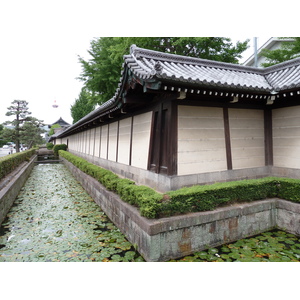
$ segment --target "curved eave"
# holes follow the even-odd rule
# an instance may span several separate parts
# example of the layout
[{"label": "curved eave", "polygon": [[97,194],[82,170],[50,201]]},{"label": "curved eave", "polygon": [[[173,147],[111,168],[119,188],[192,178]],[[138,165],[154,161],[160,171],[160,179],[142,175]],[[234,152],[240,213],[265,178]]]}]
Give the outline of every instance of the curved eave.
[{"label": "curved eave", "polygon": [[116,110],[122,108],[123,103],[122,102],[122,94],[127,78],[127,68],[125,67],[122,71],[122,75],[120,81],[119,86],[116,91],[114,96],[109,100],[98,107],[98,108],[91,112],[71,126],[66,130],[56,137],[61,138],[65,137],[66,136],[80,128],[81,128],[105,115],[107,115]]},{"label": "curved eave", "polygon": [[160,91],[178,91],[182,88],[199,89],[205,89],[221,91],[230,91],[251,94],[270,95],[300,88],[300,57],[274,66],[263,69],[252,67],[247,67],[239,65],[171,54],[140,48],[132,45],[130,49],[130,55],[125,55],[119,84],[114,96],[109,100],[87,115],[57,136],[59,138],[66,136],[73,132],[80,130],[101,118],[122,109],[125,105],[123,100],[129,88],[127,84],[139,84],[143,89],[143,93],[153,90]]}]

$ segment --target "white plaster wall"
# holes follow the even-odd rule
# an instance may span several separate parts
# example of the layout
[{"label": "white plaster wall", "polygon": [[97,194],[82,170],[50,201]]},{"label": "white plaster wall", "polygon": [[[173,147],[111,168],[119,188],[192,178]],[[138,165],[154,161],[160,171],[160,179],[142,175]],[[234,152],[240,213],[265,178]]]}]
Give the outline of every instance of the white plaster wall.
[{"label": "white plaster wall", "polygon": [[87,153],[88,146],[87,131],[84,131],[83,134],[83,153],[87,154],[85,153]]},{"label": "white plaster wall", "polygon": [[273,148],[274,166],[280,167],[295,168],[300,168],[300,106],[294,106],[285,108],[275,109],[272,111],[273,131]]},{"label": "white plaster wall", "polygon": [[85,132],[78,133],[80,134],[80,152],[82,152],[83,154],[84,150],[83,152],[84,146],[84,136]]},{"label": "white plaster wall", "polygon": [[108,156],[108,160],[115,161],[116,161],[117,142],[118,135],[117,137],[118,131],[118,122],[114,122],[114,123],[109,124],[109,137]]},{"label": "white plaster wall", "polygon": [[77,151],[78,147],[78,133],[73,135],[72,136],[72,144],[70,149]]},{"label": "white plaster wall", "polygon": [[132,158],[131,165],[139,168],[146,169],[148,164],[148,157],[150,138],[151,124],[152,116],[152,112],[148,112],[143,114],[139,115],[133,117],[133,122],[132,145]]},{"label": "white plaster wall", "polygon": [[264,112],[261,110],[239,109],[229,109],[229,122],[231,142],[232,159],[233,169],[238,169],[256,167],[260,167],[265,165],[264,140]]},{"label": "white plaster wall", "polygon": [[184,106],[180,105],[178,108],[178,175],[183,175],[201,173],[225,170],[227,169],[223,114],[223,109],[219,108]]},{"label": "white plaster wall", "polygon": [[93,155],[94,139],[94,129],[90,129],[89,131],[88,129],[88,153],[89,155]]},{"label": "white plaster wall", "polygon": [[107,141],[108,129],[108,125],[104,125],[103,127],[102,125],[101,142],[100,153],[100,157],[106,159],[107,157]]},{"label": "white plaster wall", "polygon": [[101,127],[96,127],[95,130],[95,141],[94,152],[94,156],[99,157],[100,155],[100,141]]},{"label": "white plaster wall", "polygon": [[119,132],[118,151],[118,157],[117,161],[121,163],[129,165],[130,146],[131,130],[131,126],[132,118],[128,118],[120,121],[119,126]]}]

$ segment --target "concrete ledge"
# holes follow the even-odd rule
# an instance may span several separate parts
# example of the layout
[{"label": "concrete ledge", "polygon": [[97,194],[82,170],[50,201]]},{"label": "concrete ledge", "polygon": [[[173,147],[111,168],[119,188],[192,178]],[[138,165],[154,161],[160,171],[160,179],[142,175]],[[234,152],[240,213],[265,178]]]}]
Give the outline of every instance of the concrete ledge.
[{"label": "concrete ledge", "polygon": [[29,162],[25,162],[22,164],[11,173],[2,180],[3,185],[0,191],[0,225],[1,225],[19,193],[20,190],[26,181],[32,170],[34,166],[34,162],[37,160],[37,155],[34,155]]},{"label": "concrete ledge", "polygon": [[161,192],[165,192],[178,189],[185,186],[190,186],[200,184],[211,184],[217,182],[221,182],[238,180],[262,178],[263,177],[270,176],[270,167],[266,166],[262,167],[251,168],[231,170],[185,175],[168,176],[159,174],[135,167],[123,164],[83,153],[70,150],[71,153],[99,166],[111,171],[121,176],[132,180],[141,185],[145,185]]},{"label": "concrete ledge", "polygon": [[118,195],[108,191],[96,180],[78,169],[66,160],[62,158],[63,162],[96,202],[103,210],[111,220],[118,227],[131,243],[136,244],[140,253],[148,261],[166,261],[170,259],[178,258],[202,250],[238,240],[247,237],[278,227],[292,233],[300,235],[300,205],[276,198],[248,203],[242,203],[220,208],[213,211],[200,212],[165,218],[157,219],[148,219],[141,216],[136,208],[122,201]]}]

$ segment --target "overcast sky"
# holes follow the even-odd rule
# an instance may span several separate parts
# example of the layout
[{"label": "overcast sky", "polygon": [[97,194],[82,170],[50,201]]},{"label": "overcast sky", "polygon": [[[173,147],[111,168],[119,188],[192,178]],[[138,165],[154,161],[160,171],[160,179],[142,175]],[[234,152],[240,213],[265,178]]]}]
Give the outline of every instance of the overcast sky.
[{"label": "overcast sky", "polygon": [[[183,30],[184,18],[180,18],[183,23],[176,22],[172,27],[164,26],[169,19],[162,15],[161,9],[167,8],[170,17],[172,13],[170,6],[162,7],[162,2],[155,0],[151,2],[153,6],[146,11],[140,8],[140,2],[135,0],[130,2],[130,10],[128,3],[120,1],[118,6],[113,0],[107,4],[100,4],[104,1],[85,0],[81,1],[67,1],[59,0],[45,1],[16,0],[12,1],[2,1],[0,5],[0,28],[1,38],[0,57],[1,61],[0,74],[0,123],[10,119],[4,115],[13,100],[26,100],[32,115],[48,124],[52,123],[61,117],[67,122],[72,123],[70,108],[80,93],[83,83],[76,79],[81,73],[81,66],[78,61],[78,56],[87,58],[91,40],[96,37],[109,36],[166,36],[232,36],[233,40],[237,39],[244,40],[249,37],[252,44],[253,37],[246,34],[244,30],[240,33],[236,31],[226,31],[226,25],[212,31],[204,29],[200,30],[196,28],[188,17],[188,30]],[[268,38],[270,34],[264,34],[265,38],[259,39],[259,45]],[[245,55],[245,59],[253,53],[251,48]],[[58,104],[59,108],[53,108],[54,100]],[[156,9],[158,4],[160,2],[160,9]],[[139,12],[135,14],[133,7]],[[164,24],[160,20],[165,20]]]},{"label": "overcast sky", "polygon": [[[82,72],[78,60],[78,55],[86,57],[91,41],[94,37],[113,36],[227,36],[242,40],[248,37],[252,40],[254,36],[262,37],[277,36],[292,36],[290,29],[298,29],[298,11],[295,7],[295,2],[290,0],[274,5],[268,1],[255,0],[244,2],[239,0],[203,1],[186,0],[182,2],[155,0],[148,2],[133,0],[129,1],[73,0],[0,0],[0,124],[9,118],[4,115],[14,99],[28,101],[32,116],[51,124],[61,117],[71,124],[70,107],[79,95],[82,85],[76,78]],[[82,271],[83,265],[74,267],[73,273],[64,273],[64,265],[55,265],[55,272],[52,277],[47,277],[47,272],[29,272],[28,264],[23,266],[23,273],[10,264],[0,266],[3,270],[1,280],[9,297],[19,291],[20,298],[29,293],[32,299],[39,299],[41,294],[37,294],[37,286],[48,292],[54,291],[58,294],[57,287],[64,289],[66,298],[81,299],[77,296],[88,298],[91,292],[99,294],[99,283],[103,287],[100,292],[113,291],[115,298],[130,299],[138,299],[140,293],[131,294],[128,290],[134,277],[135,287],[143,288],[145,282],[150,282],[152,278],[146,276],[155,272],[156,280],[167,298],[188,297],[195,296],[198,291],[198,282],[213,276],[222,271],[214,269],[211,264],[207,268],[201,265],[201,273],[197,264],[190,265],[187,273],[184,264],[177,265],[173,272],[157,272],[157,268],[162,269],[162,265],[150,264],[142,266],[137,273],[132,273],[139,265],[122,265],[125,269],[117,272],[121,280],[116,283],[116,272],[112,265],[101,265],[101,271],[97,270],[92,278],[86,270]],[[246,276],[236,278],[236,273],[230,273],[226,265],[221,282],[217,282],[219,289],[215,289],[216,281],[210,280],[204,283],[207,292],[214,290],[214,294],[224,298],[224,291],[230,283],[223,279],[235,276],[235,284],[242,287]],[[273,284],[278,272],[276,270],[265,277],[265,271],[258,273],[264,275],[263,279],[266,286]],[[188,289],[162,289],[168,286],[189,286]],[[53,285],[48,279],[60,278],[59,284]],[[58,109],[51,108],[55,99],[58,105]],[[49,264],[40,269],[52,271]],[[89,264],[89,272],[92,267],[99,268],[98,264]],[[270,297],[270,289],[266,289],[266,296]],[[197,277],[194,276],[193,268],[197,268]],[[282,295],[286,296],[288,290],[284,289]],[[243,270],[237,270],[246,274],[244,264]],[[256,275],[259,267],[255,264]],[[174,266],[164,264],[164,268]],[[184,279],[177,274],[185,274]],[[86,277],[89,282],[82,282]],[[82,272],[85,276],[78,277]],[[186,275],[193,274],[194,278]]]}]

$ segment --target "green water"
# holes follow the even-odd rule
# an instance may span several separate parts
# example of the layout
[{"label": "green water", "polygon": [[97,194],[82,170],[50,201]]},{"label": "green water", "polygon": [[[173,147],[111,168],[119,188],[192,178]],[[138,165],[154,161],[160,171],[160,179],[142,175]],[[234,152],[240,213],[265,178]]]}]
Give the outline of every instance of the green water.
[{"label": "green water", "polygon": [[[35,166],[30,176],[18,196],[6,219],[0,228],[0,262],[137,262],[145,261],[142,257],[114,224],[110,220],[70,173],[63,164],[45,164]],[[198,252],[186,257],[172,261],[198,262],[203,261],[222,261],[226,262],[235,261],[299,261],[300,255],[300,238],[282,231],[272,231],[248,239],[244,239],[231,244]]]}]

